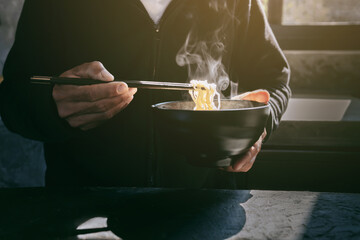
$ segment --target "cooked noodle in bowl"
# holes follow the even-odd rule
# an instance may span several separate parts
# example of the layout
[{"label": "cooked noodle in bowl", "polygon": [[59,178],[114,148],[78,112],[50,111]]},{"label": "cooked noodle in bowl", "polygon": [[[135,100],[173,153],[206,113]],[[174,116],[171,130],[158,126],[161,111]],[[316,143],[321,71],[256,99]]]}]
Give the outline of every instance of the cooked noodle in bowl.
[{"label": "cooked noodle in bowl", "polygon": [[[264,130],[270,111],[268,104],[244,100],[233,100],[221,99],[221,106],[219,94],[216,91],[216,86],[203,81],[193,81],[194,90],[189,91],[193,101],[177,101],[160,103],[153,106],[156,141],[157,146],[175,153],[186,158],[189,163],[200,166],[209,167],[225,167],[231,164],[232,158],[246,153],[251,146],[257,141]],[[212,102],[217,99],[217,106]]]},{"label": "cooked noodle in bowl", "polygon": [[[191,80],[190,82],[194,88],[194,90],[190,90],[189,93],[191,96],[195,104],[195,106],[194,110],[216,110],[220,109],[220,95],[216,90],[216,84],[211,84],[207,82],[207,80],[203,81],[197,80]],[[217,99],[217,107],[214,103],[215,96]]]}]

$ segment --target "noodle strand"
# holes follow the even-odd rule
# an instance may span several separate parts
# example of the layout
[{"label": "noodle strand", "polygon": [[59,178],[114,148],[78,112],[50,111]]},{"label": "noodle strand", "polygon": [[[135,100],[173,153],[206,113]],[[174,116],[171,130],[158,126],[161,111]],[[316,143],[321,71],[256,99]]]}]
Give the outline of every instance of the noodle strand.
[{"label": "noodle strand", "polygon": [[[220,108],[220,96],[218,92],[216,90],[216,84],[210,84],[206,81],[208,80],[203,81],[199,80],[191,80],[190,82],[195,90],[190,90],[189,93],[191,96],[195,104],[195,106],[194,110],[219,110]],[[217,107],[214,103],[215,95],[217,98]]]}]

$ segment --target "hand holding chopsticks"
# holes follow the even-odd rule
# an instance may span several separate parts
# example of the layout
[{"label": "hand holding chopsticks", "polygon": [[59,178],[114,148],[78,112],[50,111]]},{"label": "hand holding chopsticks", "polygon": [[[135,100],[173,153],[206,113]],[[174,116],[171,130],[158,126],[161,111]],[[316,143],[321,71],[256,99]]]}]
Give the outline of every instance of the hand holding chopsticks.
[{"label": "hand holding chopsticks", "polygon": [[78,66],[65,72],[58,77],[35,76],[31,78],[31,84],[41,84],[54,85],[53,92],[53,97],[57,106],[59,116],[67,121],[71,127],[87,130],[96,127],[104,121],[111,118],[126,107],[132,100],[137,88],[154,89],[179,90],[190,90],[194,87],[189,83],[160,82],[139,80],[122,80],[114,79],[113,75],[108,72],[100,62],[96,61],[90,63],[86,63]]},{"label": "hand holding chopsticks", "polygon": [[[100,84],[95,86],[90,84],[55,84],[53,90],[52,95],[57,107],[59,117],[67,121],[70,126],[84,130],[88,130],[97,126],[116,115],[130,104],[137,90],[136,88],[130,88],[123,82],[114,82],[113,77],[103,66],[100,62],[92,62],[83,64],[61,74],[59,79],[74,79],[74,81],[81,82],[81,78],[92,79],[100,79],[95,81],[107,84]],[[44,79],[37,83],[43,83],[50,84],[52,80],[46,80]]]}]

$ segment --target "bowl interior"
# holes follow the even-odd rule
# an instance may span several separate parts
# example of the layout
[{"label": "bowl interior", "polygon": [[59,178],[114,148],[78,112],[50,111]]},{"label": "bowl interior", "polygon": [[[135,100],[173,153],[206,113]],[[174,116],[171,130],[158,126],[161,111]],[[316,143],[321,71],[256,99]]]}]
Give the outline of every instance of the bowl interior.
[{"label": "bowl interior", "polygon": [[[267,104],[252,101],[238,100],[221,100],[221,106],[219,110],[211,110],[210,112],[214,111],[231,110],[247,110],[255,108],[266,108]],[[152,107],[154,107],[159,109],[170,110],[186,110],[198,112],[194,110],[195,104],[193,101],[175,101],[171,102],[166,102],[157,104]]]}]

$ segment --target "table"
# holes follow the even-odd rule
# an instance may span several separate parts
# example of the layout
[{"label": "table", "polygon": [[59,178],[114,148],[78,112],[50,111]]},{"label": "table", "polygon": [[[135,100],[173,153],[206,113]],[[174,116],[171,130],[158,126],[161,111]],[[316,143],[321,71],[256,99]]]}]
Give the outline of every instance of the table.
[{"label": "table", "polygon": [[360,194],[280,191],[236,190],[161,189],[155,188],[80,188],[68,189],[26,188],[24,189],[0,189],[0,239],[209,239],[347,239],[360,239]]}]

